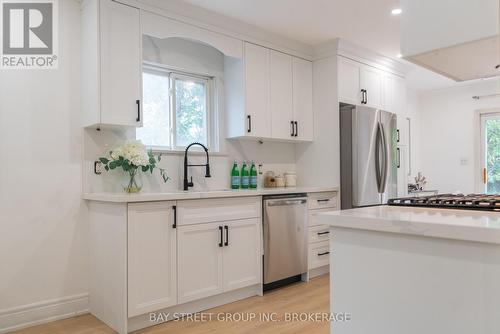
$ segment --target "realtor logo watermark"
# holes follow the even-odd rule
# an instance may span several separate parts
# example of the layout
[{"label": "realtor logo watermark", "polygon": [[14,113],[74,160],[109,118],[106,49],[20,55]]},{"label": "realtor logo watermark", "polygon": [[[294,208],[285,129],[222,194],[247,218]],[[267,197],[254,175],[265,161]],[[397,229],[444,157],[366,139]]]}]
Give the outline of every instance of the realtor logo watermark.
[{"label": "realtor logo watermark", "polygon": [[58,0],[0,0],[1,33],[0,54],[1,59],[0,64],[0,69],[57,69],[58,65]]}]

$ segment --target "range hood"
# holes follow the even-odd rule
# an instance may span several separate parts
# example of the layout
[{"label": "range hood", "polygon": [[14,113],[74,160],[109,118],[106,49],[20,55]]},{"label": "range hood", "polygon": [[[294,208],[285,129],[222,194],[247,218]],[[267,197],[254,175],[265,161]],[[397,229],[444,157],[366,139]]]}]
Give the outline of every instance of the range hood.
[{"label": "range hood", "polygon": [[401,0],[403,11],[401,19],[401,52],[404,59],[438,73],[456,81],[464,81],[492,77],[500,75],[500,68],[496,67],[500,64],[499,21],[499,0],[465,1],[435,0]]}]

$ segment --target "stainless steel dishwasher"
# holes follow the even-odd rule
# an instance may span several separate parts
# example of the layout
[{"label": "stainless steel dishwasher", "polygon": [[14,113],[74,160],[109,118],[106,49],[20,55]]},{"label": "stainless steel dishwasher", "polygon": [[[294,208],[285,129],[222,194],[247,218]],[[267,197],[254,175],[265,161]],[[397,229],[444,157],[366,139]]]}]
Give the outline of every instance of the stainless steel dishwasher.
[{"label": "stainless steel dishwasher", "polygon": [[288,283],[294,281],[300,280],[300,275],[307,272],[308,239],[307,230],[307,221],[308,217],[307,204],[307,194],[292,194],[288,195],[263,196],[263,205],[264,216],[263,225],[264,249],[264,290],[268,290]]}]

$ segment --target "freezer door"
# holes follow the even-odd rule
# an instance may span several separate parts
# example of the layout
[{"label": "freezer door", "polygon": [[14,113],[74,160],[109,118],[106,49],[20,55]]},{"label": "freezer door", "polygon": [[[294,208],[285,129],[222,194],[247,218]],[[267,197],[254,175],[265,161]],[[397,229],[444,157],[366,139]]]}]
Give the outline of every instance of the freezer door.
[{"label": "freezer door", "polygon": [[397,188],[397,137],[397,117],[395,114],[383,111],[380,111],[380,122],[384,132],[387,156],[386,159],[385,170],[383,171],[385,184],[382,196],[382,204],[386,204],[389,199],[398,197]]},{"label": "freezer door", "polygon": [[376,154],[377,150],[376,146],[377,142],[376,140],[380,125],[380,111],[372,108],[357,106],[353,109],[352,126],[352,202],[353,207],[376,205],[381,203],[381,195],[379,192],[379,185],[377,181]]}]

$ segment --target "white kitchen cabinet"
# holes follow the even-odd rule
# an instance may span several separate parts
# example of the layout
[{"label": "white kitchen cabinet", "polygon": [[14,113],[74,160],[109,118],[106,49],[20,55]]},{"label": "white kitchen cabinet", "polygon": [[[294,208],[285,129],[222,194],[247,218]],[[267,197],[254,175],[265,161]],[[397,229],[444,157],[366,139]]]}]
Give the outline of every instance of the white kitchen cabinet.
[{"label": "white kitchen cabinet", "polygon": [[274,139],[290,139],[294,134],[293,100],[292,69],[292,56],[279,52],[271,50],[270,53],[270,109],[272,130],[271,134]]},{"label": "white kitchen cabinet", "polygon": [[261,281],[261,255],[261,219],[248,219],[246,220],[232,221],[224,223],[223,269],[224,292],[260,283]]},{"label": "white kitchen cabinet", "polygon": [[397,121],[397,142],[398,146],[410,146],[410,122],[411,122],[410,118],[402,116],[398,116]]},{"label": "white kitchen cabinet", "polygon": [[408,195],[408,186],[409,164],[409,148],[406,146],[398,146],[397,149],[397,180],[398,196],[401,197]]},{"label": "white kitchen cabinet", "polygon": [[293,57],[293,67],[292,71],[293,77],[293,119],[296,123],[295,135],[297,140],[306,141],[313,141],[314,137],[314,121],[312,105],[313,93],[313,79],[312,62]]},{"label": "white kitchen cabinet", "polygon": [[225,74],[227,138],[245,138],[268,139],[288,141],[313,141],[312,81],[312,63],[289,55],[249,43],[244,43],[244,57],[243,61],[225,58]]},{"label": "white kitchen cabinet", "polygon": [[130,126],[135,127],[142,126],[142,38],[140,16],[140,9],[111,0],[87,0],[82,2],[82,106],[84,126]]},{"label": "white kitchen cabinet", "polygon": [[145,203],[132,203],[128,205],[128,316],[130,317],[172,306],[177,304],[177,264],[176,231],[174,227],[174,210],[175,202],[149,202]]},{"label": "white kitchen cabinet", "polygon": [[361,70],[361,64],[346,58],[339,56],[338,59],[338,86],[339,100],[342,102],[351,104],[356,105],[360,105],[363,100],[361,92],[360,74]]},{"label": "white kitchen cabinet", "polygon": [[391,74],[392,80],[392,105],[391,111],[397,114],[399,118],[403,116],[406,112],[406,84],[405,79]]},{"label": "white kitchen cabinet", "polygon": [[245,76],[245,91],[246,133],[243,135],[254,137],[271,137],[271,124],[270,101],[270,50],[266,48],[245,42],[244,50]]},{"label": "white kitchen cabinet", "polygon": [[223,224],[219,223],[207,223],[185,226],[179,226],[177,238],[178,256],[178,297],[179,303],[183,303],[198,299],[215,295],[223,292],[223,259],[222,255],[223,249]]},{"label": "white kitchen cabinet", "polygon": [[383,100],[383,72],[375,68],[366,65],[362,65],[360,72],[360,90],[363,89],[365,94],[364,103],[365,105],[370,107],[384,109]]}]

